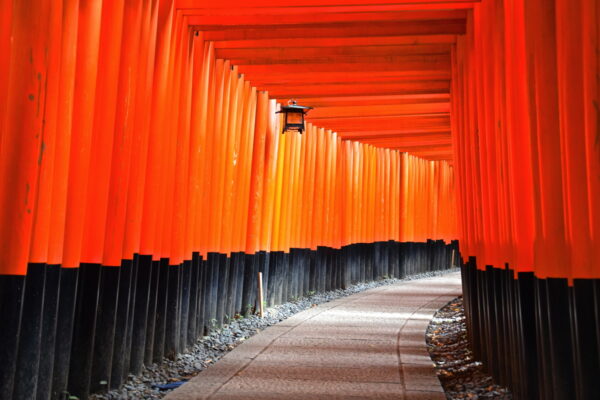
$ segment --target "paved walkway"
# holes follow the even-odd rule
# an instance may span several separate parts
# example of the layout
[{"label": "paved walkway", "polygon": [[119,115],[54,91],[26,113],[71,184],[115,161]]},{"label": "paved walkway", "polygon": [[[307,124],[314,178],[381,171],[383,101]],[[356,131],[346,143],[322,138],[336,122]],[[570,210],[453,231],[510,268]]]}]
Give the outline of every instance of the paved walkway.
[{"label": "paved walkway", "polygon": [[443,276],[413,281],[372,289],[309,309],[261,332],[237,347],[217,363],[166,397],[171,400],[208,399],[389,399],[414,400],[445,400],[444,395],[425,345],[425,331],[434,312],[461,293],[460,274],[453,273]]}]

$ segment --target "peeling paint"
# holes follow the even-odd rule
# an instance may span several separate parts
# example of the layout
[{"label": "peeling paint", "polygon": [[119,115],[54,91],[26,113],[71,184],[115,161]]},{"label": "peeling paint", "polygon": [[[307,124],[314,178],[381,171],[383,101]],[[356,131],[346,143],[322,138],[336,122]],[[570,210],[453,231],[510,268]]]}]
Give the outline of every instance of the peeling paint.
[{"label": "peeling paint", "polygon": [[42,90],[41,73],[38,73],[38,92],[37,103],[36,116],[39,116],[40,114],[40,102]]},{"label": "peeling paint", "polygon": [[24,204],[27,205],[28,205],[28,199],[30,191],[30,187],[29,183],[26,183],[26,190]]},{"label": "peeling paint", "polygon": [[597,121],[596,126],[596,130],[595,145],[597,148],[600,147],[600,107],[597,100],[593,100],[593,105],[596,112],[596,119]]},{"label": "peeling paint", "polygon": [[41,165],[42,162],[45,149],[45,142],[42,140],[40,147],[40,150],[38,158],[38,165]]}]

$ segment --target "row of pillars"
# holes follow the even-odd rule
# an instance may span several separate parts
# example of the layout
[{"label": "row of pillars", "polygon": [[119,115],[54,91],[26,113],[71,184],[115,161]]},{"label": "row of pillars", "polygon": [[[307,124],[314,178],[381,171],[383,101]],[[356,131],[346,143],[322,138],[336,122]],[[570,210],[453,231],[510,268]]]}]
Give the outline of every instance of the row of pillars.
[{"label": "row of pillars", "polygon": [[341,248],[293,249],[288,253],[279,251],[253,253],[209,253],[206,259],[197,253],[179,265],[169,265],[169,259],[153,261],[151,256],[137,254],[133,260],[123,260],[121,267],[107,267],[96,264],[84,264],[78,269],[42,264],[30,264],[26,276],[0,276],[0,357],[0,399],[62,399],[66,394],[85,399],[92,393],[120,387],[130,374],[140,374],[144,365],[159,363],[166,357],[172,359],[195,343],[198,338],[228,322],[237,315],[248,315],[258,310],[257,275],[262,273],[267,305],[276,305],[313,293],[346,288],[355,283],[391,277],[396,278],[427,272],[447,269],[457,264],[459,255],[457,242],[432,241],[417,243],[381,242],[352,244]]}]

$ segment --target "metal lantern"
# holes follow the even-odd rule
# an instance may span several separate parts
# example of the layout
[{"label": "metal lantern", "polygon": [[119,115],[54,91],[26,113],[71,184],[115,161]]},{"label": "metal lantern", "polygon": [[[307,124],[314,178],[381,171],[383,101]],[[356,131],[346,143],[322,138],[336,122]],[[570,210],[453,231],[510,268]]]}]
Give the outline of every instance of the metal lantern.
[{"label": "metal lantern", "polygon": [[282,106],[280,111],[276,113],[283,113],[285,117],[285,121],[282,133],[284,133],[287,131],[298,131],[301,135],[305,128],[305,124],[304,117],[307,112],[312,109],[312,107],[302,106],[297,104],[296,100],[289,100],[287,106]]}]

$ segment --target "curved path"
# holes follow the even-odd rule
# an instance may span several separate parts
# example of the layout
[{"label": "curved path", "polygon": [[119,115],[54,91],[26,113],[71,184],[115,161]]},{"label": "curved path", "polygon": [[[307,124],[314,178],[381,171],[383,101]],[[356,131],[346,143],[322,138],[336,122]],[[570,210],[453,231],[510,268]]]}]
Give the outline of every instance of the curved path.
[{"label": "curved path", "polygon": [[380,287],[320,305],[299,313],[284,321],[261,332],[237,347],[218,362],[166,397],[171,400],[208,399],[356,399],[444,400],[444,395],[425,345],[425,331],[432,316],[441,307],[461,293],[460,273],[450,274]]}]

